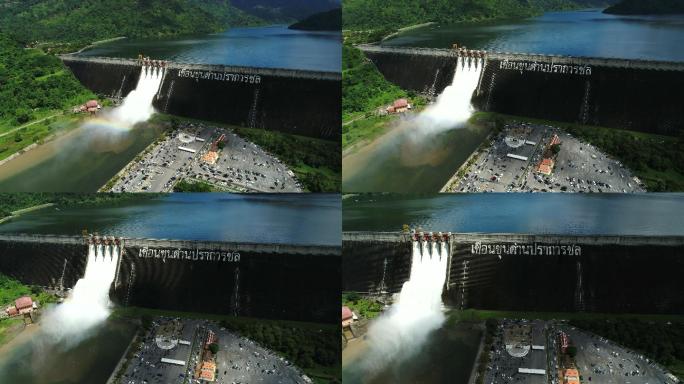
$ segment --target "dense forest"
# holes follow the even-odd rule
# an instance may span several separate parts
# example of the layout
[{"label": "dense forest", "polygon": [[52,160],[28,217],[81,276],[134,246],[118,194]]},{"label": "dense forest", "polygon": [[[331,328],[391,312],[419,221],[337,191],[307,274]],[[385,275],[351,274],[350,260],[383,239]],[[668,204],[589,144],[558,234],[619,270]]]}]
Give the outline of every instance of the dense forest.
[{"label": "dense forest", "polygon": [[4,8],[0,13],[0,31],[10,34],[15,39],[24,44],[40,42],[67,42],[85,44],[98,40],[120,36],[133,37],[157,37],[173,35],[199,33],[210,33],[224,30],[229,26],[263,23],[261,19],[232,6],[228,0],[28,0],[26,1],[6,2],[0,6]]},{"label": "dense forest", "polygon": [[289,29],[317,31],[341,31],[341,8],[331,10],[319,13],[310,16],[289,26]]},{"label": "dense forest", "polygon": [[624,0],[608,8],[603,12],[611,14],[635,15],[642,14],[684,14],[684,0]]},{"label": "dense forest", "polygon": [[327,11],[341,6],[340,0],[231,0],[231,3],[236,7],[244,11],[270,22],[289,23],[303,19],[313,14]]},{"label": "dense forest", "polygon": [[344,0],[343,11],[343,23],[344,29],[358,30],[362,29],[395,30],[407,26],[429,22],[437,22],[448,23],[503,18],[526,17],[537,15],[547,10],[553,10],[603,6],[612,2],[608,0],[432,0],[428,1],[396,0],[389,1],[375,0]]},{"label": "dense forest", "polygon": [[44,193],[0,193],[0,218],[10,216],[12,212],[23,209],[39,205],[51,203],[63,207],[77,205],[94,205],[106,203],[120,202],[140,199],[155,198],[160,195],[149,193],[144,194],[122,193],[92,193],[66,194]]},{"label": "dense forest", "polygon": [[63,109],[84,102],[89,98],[93,98],[94,94],[83,87],[57,57],[47,55],[38,50],[24,49],[6,35],[0,33],[0,134],[8,127],[23,124],[33,119],[35,114],[41,110],[54,110]]}]

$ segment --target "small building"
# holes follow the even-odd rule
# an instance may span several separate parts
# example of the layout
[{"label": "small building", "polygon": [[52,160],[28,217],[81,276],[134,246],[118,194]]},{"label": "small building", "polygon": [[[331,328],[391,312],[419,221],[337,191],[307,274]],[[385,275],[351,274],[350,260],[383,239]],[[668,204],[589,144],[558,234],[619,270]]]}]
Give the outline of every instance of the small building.
[{"label": "small building", "polygon": [[387,113],[401,113],[405,112],[410,109],[411,109],[411,105],[409,104],[407,99],[403,98],[394,101],[393,104],[386,108]]},{"label": "small building", "polygon": [[87,112],[93,114],[97,112],[98,110],[102,108],[102,107],[97,100],[90,100],[86,102],[86,103],[76,107],[73,110],[74,113],[79,113]]},{"label": "small building", "polygon": [[580,384],[579,373],[577,369],[566,369],[564,372],[563,376],[563,380],[564,384]]},{"label": "small building", "polygon": [[568,335],[564,332],[561,331],[559,334],[559,340],[560,348],[562,353],[565,353],[569,345],[569,339]]},{"label": "small building", "polygon": [[15,300],[14,304],[6,308],[5,313],[10,317],[27,314],[31,314],[36,307],[36,305],[29,296],[24,296]]},{"label": "small building", "polygon": [[554,134],[554,135],[550,143],[549,142],[549,147],[556,145],[558,145],[562,143],[557,135],[558,134]]},{"label": "small building", "polygon": [[342,310],[342,327],[350,327],[354,320],[353,317],[354,317],[353,313],[349,307],[343,305]]},{"label": "small building", "polygon": [[209,330],[207,334],[207,338],[205,344],[205,348],[207,348],[212,344],[216,343],[218,340],[215,333],[213,331]]},{"label": "small building", "polygon": [[555,164],[553,160],[553,159],[548,158],[544,158],[540,163],[538,166],[537,171],[542,174],[547,175],[547,176],[551,174],[554,166]]},{"label": "small building", "polygon": [[211,382],[215,381],[216,364],[214,362],[210,361],[204,361],[201,366],[199,377],[200,380]]},{"label": "small building", "polygon": [[211,150],[202,156],[202,161],[206,163],[211,165],[215,164],[219,157],[218,152]]}]

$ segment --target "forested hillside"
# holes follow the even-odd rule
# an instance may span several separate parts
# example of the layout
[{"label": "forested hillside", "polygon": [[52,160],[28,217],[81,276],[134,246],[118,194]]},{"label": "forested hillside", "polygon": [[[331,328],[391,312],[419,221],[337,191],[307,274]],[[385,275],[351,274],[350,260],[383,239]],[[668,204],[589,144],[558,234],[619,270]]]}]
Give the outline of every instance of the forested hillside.
[{"label": "forested hillside", "polygon": [[636,15],[641,14],[684,14],[684,0],[624,0],[610,7],[604,11],[605,13],[616,14],[623,14],[628,15],[632,14]]},{"label": "forested hillside", "polygon": [[47,55],[37,50],[25,49],[5,35],[0,33],[0,134],[4,131],[5,126],[13,126],[25,123],[33,119],[35,114],[43,110],[63,109],[83,102],[89,98],[94,98],[94,94],[83,87],[57,57]]},{"label": "forested hillside", "polygon": [[342,77],[342,103],[343,117],[348,117],[351,113],[371,111],[400,97],[406,97],[407,93],[395,85],[387,81],[377,69],[364,55],[360,50],[348,44],[344,44],[343,47]]},{"label": "forested hillside", "polygon": [[86,43],[119,36],[134,37],[157,37],[182,34],[219,32],[230,26],[264,23],[260,19],[232,6],[228,0],[25,0],[0,3],[0,31],[7,33],[20,42],[25,44],[35,42],[55,42]]},{"label": "forested hillside", "polygon": [[611,0],[433,0],[429,1],[399,0],[386,1],[378,0],[344,0],[343,7],[343,28],[355,30],[362,29],[376,29],[395,30],[407,26],[429,22],[441,22],[445,23],[483,20],[497,18],[527,17],[539,14],[546,10],[553,10],[603,6],[610,4]]},{"label": "forested hillside", "polygon": [[336,8],[340,8],[340,0],[231,0],[231,3],[236,7],[246,12],[271,22],[290,23],[301,20],[313,14],[327,11]]},{"label": "forested hillside", "polygon": [[319,13],[310,16],[289,26],[290,29],[314,31],[341,31],[341,8],[331,10]]}]

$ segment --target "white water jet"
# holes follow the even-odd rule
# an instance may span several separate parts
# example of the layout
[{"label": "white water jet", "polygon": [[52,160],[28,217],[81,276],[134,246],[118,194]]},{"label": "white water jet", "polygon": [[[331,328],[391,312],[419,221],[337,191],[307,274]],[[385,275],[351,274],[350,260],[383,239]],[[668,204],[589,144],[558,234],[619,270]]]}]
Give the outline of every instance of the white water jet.
[{"label": "white water jet", "polygon": [[121,105],[110,112],[108,116],[115,120],[131,126],[149,119],[154,112],[152,102],[160,87],[164,72],[163,68],[147,66],[143,66],[140,75],[136,88],[127,95]]},{"label": "white water jet", "polygon": [[443,92],[439,95],[435,103],[429,106],[420,114],[416,117],[416,122],[419,126],[419,130],[424,133],[438,133],[441,131],[463,125],[470,117],[474,111],[471,102],[472,95],[478,85],[484,64],[484,60],[480,58],[462,57],[458,56],[457,63],[452,84],[446,87]]},{"label": "white water jet", "polygon": [[415,355],[421,349],[429,334],[440,327],[445,319],[442,309],[443,304],[441,298],[443,287],[445,282],[448,256],[448,249],[446,242],[419,242],[414,241],[413,246],[410,278],[403,286],[398,301],[384,314],[371,325],[368,332],[368,350],[361,363],[362,369],[371,376],[386,367],[391,363],[400,363]]},{"label": "white water jet", "polygon": [[69,296],[66,300],[44,316],[41,322],[43,330],[52,342],[63,342],[68,345],[72,345],[81,340],[92,330],[107,319],[111,311],[111,303],[109,297],[110,287],[114,279],[119,258],[119,248],[99,245],[89,245],[87,264],[84,276],[77,282]]}]

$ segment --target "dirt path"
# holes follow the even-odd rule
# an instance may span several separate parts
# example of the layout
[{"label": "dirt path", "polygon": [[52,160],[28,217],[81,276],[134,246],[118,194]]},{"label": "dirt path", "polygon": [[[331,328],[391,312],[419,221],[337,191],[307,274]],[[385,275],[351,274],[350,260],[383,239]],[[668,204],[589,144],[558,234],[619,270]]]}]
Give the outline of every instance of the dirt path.
[{"label": "dirt path", "polygon": [[0,137],[3,137],[22,129],[40,122],[44,121],[53,117],[59,116],[64,114],[64,112],[61,112],[54,114],[25,124],[18,127],[12,129],[4,133],[0,134]]}]

